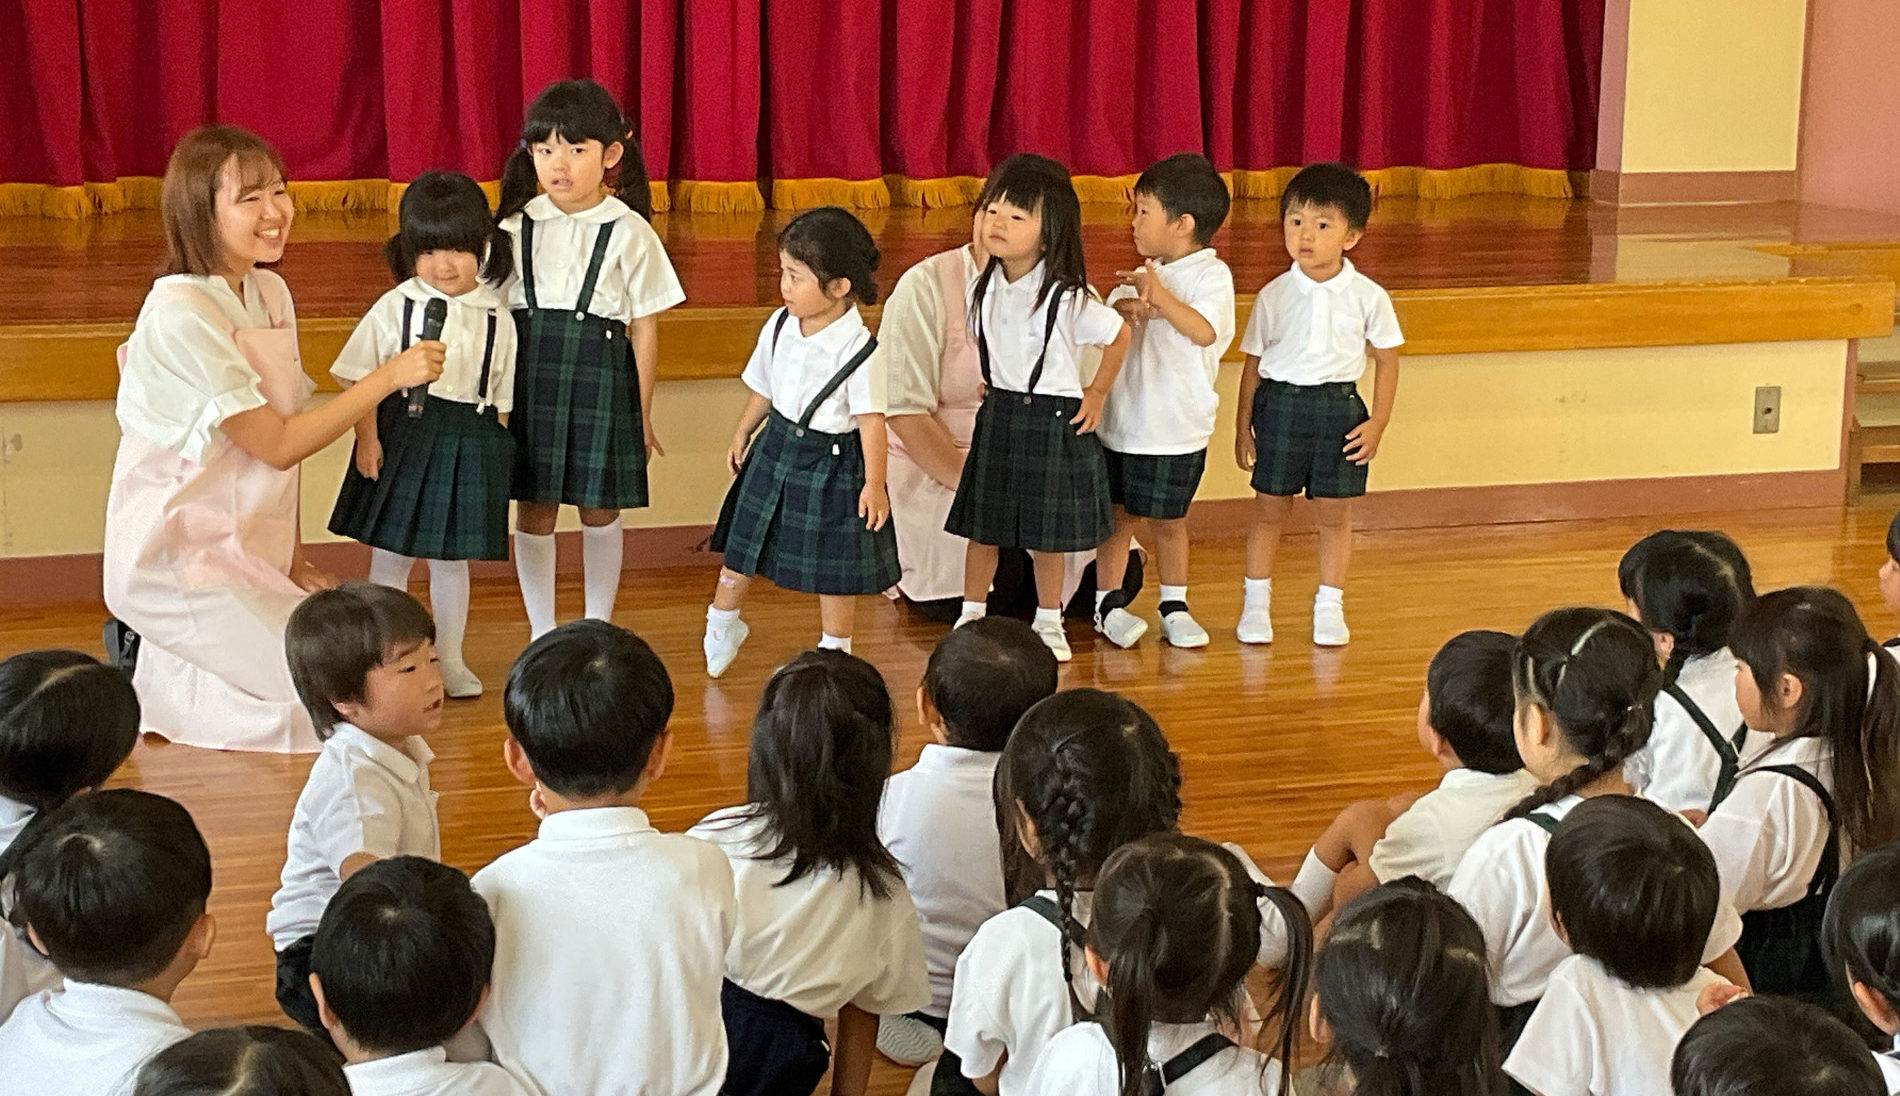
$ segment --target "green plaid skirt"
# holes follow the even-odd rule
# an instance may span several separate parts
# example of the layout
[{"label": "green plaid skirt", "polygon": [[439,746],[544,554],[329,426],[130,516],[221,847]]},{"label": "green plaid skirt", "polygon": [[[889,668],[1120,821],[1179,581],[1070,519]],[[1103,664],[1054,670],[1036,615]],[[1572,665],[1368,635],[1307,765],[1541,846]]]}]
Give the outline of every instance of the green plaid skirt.
[{"label": "green plaid skirt", "polygon": [[1171,520],[1186,517],[1205,470],[1206,450],[1176,455],[1124,454],[1104,447],[1111,501],[1130,515],[1145,518]]},{"label": "green plaid skirt", "polygon": [[901,575],[894,528],[890,523],[873,533],[858,514],[858,502],[867,478],[859,433],[831,434],[798,425],[774,411],[752,444],[740,475],[729,490],[709,546],[723,553],[725,566],[741,574],[762,576],[784,589],[831,595],[878,594],[896,585]]},{"label": "green plaid skirt", "polygon": [[1350,382],[1316,385],[1296,385],[1263,379],[1256,390],[1252,410],[1256,460],[1251,479],[1252,490],[1266,495],[1291,496],[1304,493],[1310,498],[1354,498],[1365,495],[1369,465],[1355,464],[1343,454],[1347,434],[1370,417],[1356,386]]},{"label": "green plaid skirt", "polygon": [[944,529],[980,544],[1042,552],[1081,551],[1097,547],[1113,531],[1113,514],[1103,449],[1096,434],[1079,434],[1070,422],[1082,405],[1077,398],[989,389],[976,416],[971,446]]},{"label": "green plaid skirt", "polygon": [[329,523],[329,531],[399,555],[440,560],[504,560],[509,557],[508,522],[510,471],[516,444],[492,407],[478,412],[473,405],[430,397],[420,418],[407,417],[407,397],[398,391],[380,403],[376,413],[384,463],[378,480],[361,476],[352,457]]},{"label": "green plaid skirt", "polygon": [[512,493],[517,500],[604,509],[642,508],[648,504],[647,465],[637,371],[625,325],[593,314],[526,308],[515,310],[518,341],[514,402],[509,424],[516,441]]}]

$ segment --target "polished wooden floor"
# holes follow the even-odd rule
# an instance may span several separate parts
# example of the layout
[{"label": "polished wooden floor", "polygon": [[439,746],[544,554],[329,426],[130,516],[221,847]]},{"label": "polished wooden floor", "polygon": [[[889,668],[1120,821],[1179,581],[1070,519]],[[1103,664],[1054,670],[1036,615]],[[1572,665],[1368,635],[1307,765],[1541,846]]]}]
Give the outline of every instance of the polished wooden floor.
[{"label": "polished wooden floor", "polygon": [[[1092,641],[1072,624],[1077,655],[1061,681],[1123,691],[1153,711],[1183,759],[1188,830],[1242,844],[1283,879],[1336,809],[1355,799],[1429,786],[1436,774],[1416,745],[1412,722],[1426,662],[1443,639],[1466,627],[1520,629],[1541,611],[1565,603],[1619,604],[1614,571],[1621,552],[1643,533],[1664,526],[1722,528],[1746,548],[1762,590],[1798,583],[1833,583],[1854,597],[1875,634],[1890,635],[1900,625],[1879,602],[1876,580],[1886,526],[1900,495],[1873,487],[1858,507],[1673,515],[1662,518],[1383,532],[1360,535],[1347,602],[1356,642],[1339,652],[1314,649],[1304,638],[1316,575],[1312,537],[1289,538],[1276,582],[1279,642],[1267,649],[1240,648],[1230,632],[1239,610],[1240,542],[1197,544],[1192,600],[1216,642],[1200,653],[1147,644],[1126,653]],[[278,1019],[272,998],[272,952],[262,924],[283,858],[285,829],[310,759],[218,753],[145,742],[118,779],[172,796],[190,807],[209,839],[217,867],[213,907],[221,926],[215,954],[182,988],[177,1006],[194,1026]],[[699,640],[714,574],[711,567],[630,576],[617,619],[649,639],[674,671],[678,700],[674,762],[647,804],[658,825],[675,831],[742,796],[748,721],[769,670],[817,636],[814,600],[761,586],[745,608],[754,633],[733,672],[717,683],[703,677]],[[433,745],[445,860],[470,872],[530,837],[536,827],[524,793],[502,768],[499,684],[527,636],[514,585],[495,579],[477,585],[469,656],[492,690],[480,700],[454,703]],[[909,764],[922,744],[909,703],[940,627],[878,599],[860,607],[857,651],[881,668],[902,711],[901,764]],[[54,644],[98,651],[98,604],[0,610],[0,655]],[[900,1072],[880,1063],[877,1092],[901,1092]],[[579,589],[562,589],[564,612],[578,610]],[[1137,608],[1151,613],[1152,593]]]}]

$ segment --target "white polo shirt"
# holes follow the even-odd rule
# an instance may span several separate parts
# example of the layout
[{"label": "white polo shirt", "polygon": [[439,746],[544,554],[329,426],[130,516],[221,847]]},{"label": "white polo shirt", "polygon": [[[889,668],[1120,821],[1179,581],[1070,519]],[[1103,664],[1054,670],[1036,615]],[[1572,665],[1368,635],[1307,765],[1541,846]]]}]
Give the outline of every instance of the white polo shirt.
[{"label": "white polo shirt", "polygon": [[[561,212],[548,195],[540,195],[529,201],[524,212],[535,221],[533,268],[537,303],[544,309],[562,311],[575,309],[601,224],[613,224],[608,248],[587,312],[624,323],[675,307],[686,297],[658,235],[644,218],[619,199],[611,196],[595,206],[572,215]],[[521,246],[521,213],[503,220],[500,225],[512,237],[516,255],[515,272],[501,290],[510,310],[526,307]]]},{"label": "white polo shirt", "polygon": [[936,1017],[948,1017],[957,960],[980,926],[1006,908],[999,838],[993,806],[992,784],[1001,753],[935,744],[925,745],[915,766],[888,779],[879,812],[879,837],[900,863],[920,922],[933,999],[923,1010]]},{"label": "white polo shirt", "polygon": [[731,868],[719,848],[685,835],[662,834],[635,806],[563,811],[542,820],[536,840],[503,855],[473,877],[472,884],[490,905],[498,938],[490,997],[477,1021],[499,1063],[538,1096],[647,1096],[715,1096],[726,1072],[727,1050],[719,994],[737,919]]},{"label": "white polo shirt", "polygon": [[[1527,817],[1498,823],[1474,840],[1445,891],[1467,909],[1483,932],[1488,950],[1492,1002],[1508,1008],[1541,998],[1552,971],[1573,952],[1555,932],[1545,878],[1545,857],[1551,836]],[[1741,936],[1740,916],[1729,902],[1720,903],[1703,957],[1705,963],[1725,954]],[[1559,820],[1583,800],[1574,794],[1538,810]]]},{"label": "white polo shirt", "polygon": [[[1119,1096],[1121,1076],[1114,1049],[1100,1023],[1082,1023],[1066,1029],[1052,1039],[1037,1062],[1026,1090],[1033,1096]],[[1281,1070],[1275,1060],[1252,1049],[1238,1046],[1223,1049],[1165,1088],[1168,1096],[1279,1096]],[[1211,1023],[1191,1024],[1154,1024],[1147,1039],[1148,1056],[1158,1067],[1218,1029]]]},{"label": "white polo shirt", "polygon": [[426,1049],[343,1067],[353,1096],[531,1096],[530,1091],[500,1067],[489,1062],[450,1062],[442,1047]]},{"label": "white polo shirt", "polygon": [[[1172,294],[1207,320],[1216,336],[1209,346],[1199,347],[1160,316],[1134,326],[1124,366],[1108,396],[1099,432],[1103,445],[1122,454],[1183,455],[1205,450],[1215,428],[1220,399],[1216,388],[1220,360],[1235,337],[1235,295],[1231,270],[1210,247],[1159,266],[1159,281]],[[1139,295],[1133,287],[1119,286],[1107,296],[1107,304]]]},{"label": "white polo shirt", "polygon": [[[1674,697],[1662,692],[1655,702],[1655,719],[1648,744],[1628,760],[1624,774],[1640,796],[1674,811],[1708,811],[1719,779],[1721,758],[1689,713]],[[1736,658],[1726,649],[1686,661],[1675,683],[1708,718],[1724,739],[1732,742],[1735,732],[1745,725],[1735,695]],[[1740,757],[1746,759],[1768,745],[1773,737],[1751,730],[1744,737]]]},{"label": "white polo shirt", "polygon": [[[1043,353],[1050,299],[1036,300],[1044,279],[1044,264],[1040,263],[1012,285],[1004,276],[1000,265],[990,274],[982,305],[980,329],[990,350],[990,387],[1019,394],[1027,390],[1037,357]],[[1116,340],[1124,324],[1118,313],[1080,289],[1062,295],[1053,331],[1049,336],[1041,374],[1034,388],[1034,394],[1079,398],[1082,394],[1081,360],[1083,346],[1106,346]]]},{"label": "white polo shirt", "polygon": [[[409,334],[411,343],[421,340],[428,301],[440,299],[449,305],[441,338],[447,347],[442,376],[428,386],[429,396],[482,408],[491,405],[504,414],[512,409],[516,344],[515,322],[498,293],[483,282],[460,296],[450,297],[417,276],[383,294],[359,323],[329,372],[346,387],[363,379],[403,350],[403,311],[406,302],[410,310]],[[486,388],[481,385],[485,354],[489,371]],[[495,320],[492,351],[488,342],[489,320]]]},{"label": "white polo shirt", "polygon": [[1685,985],[1669,989],[1636,989],[1616,978],[1595,959],[1573,954],[1554,969],[1542,998],[1505,1063],[1505,1072],[1541,1096],[1656,1096],[1670,1092],[1670,1066],[1677,1043],[1698,1018],[1697,996],[1709,986],[1728,983],[1715,973],[1700,967]]},{"label": "white polo shirt", "polygon": [[437,794],[429,786],[428,767],[434,756],[422,738],[413,736],[394,746],[352,725],[342,722],[322,747],[296,805],[288,835],[286,863],[265,924],[278,951],[315,932],[325,908],[341,884],[341,868],[345,859],[362,852],[381,859],[402,855],[441,859],[436,809]]},{"label": "white polo shirt", "polygon": [[1505,812],[1537,788],[1537,779],[1524,770],[1496,775],[1459,767],[1445,773],[1438,787],[1417,799],[1411,807],[1394,819],[1370,854],[1368,867],[1381,883],[1413,874],[1443,890],[1449,884],[1462,857],[1477,837],[1498,822]]},{"label": "white polo shirt", "polygon": [[[842,316],[809,337],[802,335],[799,320],[787,315],[781,327],[778,312],[768,319],[740,379],[749,389],[772,400],[773,411],[795,423],[832,378],[872,337],[855,305]],[[856,415],[886,413],[882,373],[868,359],[818,407],[809,425],[814,429],[833,435],[857,431]]]},{"label": "white polo shirt", "polygon": [[20,834],[36,812],[27,805],[0,795],[0,853],[4,852]]},{"label": "white polo shirt", "polygon": [[739,916],[726,957],[726,977],[741,988],[819,1019],[831,1019],[847,1003],[874,1015],[907,1013],[924,1007],[930,1000],[921,933],[909,895],[899,880],[888,897],[879,901],[862,888],[858,877],[823,868],[783,884],[791,859],[756,860],[774,841],[765,824],[738,806],[714,812],[688,832],[723,849],[731,865]]},{"label": "white polo shirt", "polygon": [[1769,765],[1794,765],[1814,774],[1832,794],[1831,747],[1819,738],[1792,738],[1748,759],[1728,798],[1712,812],[1699,831],[1715,856],[1725,900],[1742,910],[1778,909],[1804,899],[1825,849],[1829,829],[1827,811],[1818,797],[1808,787],[1783,774],[1747,770]]},{"label": "white polo shirt", "polygon": [[155,1054],[192,1034],[169,1004],[140,991],[92,983],[68,982],[62,990],[41,992],[20,1004],[0,1028],[0,1096],[130,1096],[138,1070]]},{"label": "white polo shirt", "polygon": [[1368,344],[1380,349],[1394,349],[1404,342],[1389,295],[1381,286],[1361,274],[1347,258],[1340,272],[1325,282],[1316,282],[1296,265],[1259,290],[1241,346],[1242,354],[1258,357],[1261,378],[1299,385],[1314,385],[1357,381],[1365,370]]},{"label": "white polo shirt", "polygon": [[[1076,1022],[1059,963],[1060,935],[1051,923],[1029,908],[1013,907],[984,922],[959,958],[944,1047],[961,1058],[963,1076],[973,1079],[990,1075],[1007,1054],[999,1080],[1001,1096],[1018,1096],[1029,1091],[1029,1079],[1039,1056],[1055,1035]],[[1071,974],[1076,993],[1084,1007],[1094,1007],[1100,989],[1087,969],[1082,947],[1070,948]],[[1086,926],[1091,905],[1089,894],[1078,895],[1073,913]],[[1046,889],[1037,893],[1053,902],[1056,892]]]},{"label": "white polo shirt", "polygon": [[1880,1069],[1890,1096],[1900,1096],[1900,1036],[1895,1036],[1893,1051],[1875,1054],[1876,1063]]}]

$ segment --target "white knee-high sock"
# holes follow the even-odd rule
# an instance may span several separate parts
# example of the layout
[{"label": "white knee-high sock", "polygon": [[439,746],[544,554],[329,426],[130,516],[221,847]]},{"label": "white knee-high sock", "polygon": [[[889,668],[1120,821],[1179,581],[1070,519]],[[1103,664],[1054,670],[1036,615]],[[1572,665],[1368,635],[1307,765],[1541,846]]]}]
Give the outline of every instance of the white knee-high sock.
[{"label": "white knee-high sock", "polygon": [[623,520],[617,515],[610,523],[602,526],[583,526],[583,547],[585,606],[585,616],[590,619],[611,620],[622,572],[624,545]]},{"label": "white knee-high sock", "polygon": [[435,645],[438,656],[444,665],[465,666],[463,647],[470,602],[470,581],[469,566],[466,561],[429,560],[430,596],[437,635]]},{"label": "white knee-high sock", "polygon": [[554,534],[540,535],[517,531],[514,535],[515,562],[525,609],[530,625],[532,639],[537,639],[555,628],[556,541]]},{"label": "white knee-high sock", "polygon": [[369,582],[406,591],[415,560],[413,557],[402,556],[379,548],[373,548],[368,576]]}]

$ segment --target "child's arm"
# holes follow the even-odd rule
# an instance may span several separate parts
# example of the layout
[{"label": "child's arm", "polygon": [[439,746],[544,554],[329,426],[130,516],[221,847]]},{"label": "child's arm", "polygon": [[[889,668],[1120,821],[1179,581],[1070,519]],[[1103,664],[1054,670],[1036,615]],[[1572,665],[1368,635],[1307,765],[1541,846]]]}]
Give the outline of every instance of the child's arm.
[{"label": "child's arm", "polygon": [[657,374],[657,313],[636,318],[629,325],[629,337],[632,343],[638,373],[644,440],[648,458],[665,455],[655,432],[653,414]]},{"label": "child's arm", "polygon": [[881,530],[890,518],[890,502],[887,489],[888,438],[886,432],[886,417],[882,414],[868,413],[855,416],[864,454],[866,474],[864,487],[861,492],[858,512],[866,521],[867,529],[874,531]]},{"label": "child's arm", "polygon": [[354,429],[355,439],[355,465],[359,474],[368,479],[375,480],[379,478],[383,460],[375,411],[357,421]]},{"label": "child's arm", "polygon": [[1397,348],[1383,349],[1375,347],[1372,352],[1375,365],[1375,391],[1369,419],[1348,433],[1344,453],[1353,464],[1367,465],[1376,455],[1383,433],[1390,421],[1398,380],[1399,358]]},{"label": "child's arm", "polygon": [[728,469],[735,475],[739,474],[751,438],[765,419],[771,408],[771,402],[769,397],[755,391],[750,393],[748,401],[741,415],[733,438],[727,452]]},{"label": "child's arm", "polygon": [[1069,423],[1078,427],[1077,434],[1091,434],[1099,423],[1107,395],[1122,367],[1131,339],[1130,327],[1123,321],[1113,341],[1104,346],[1099,367],[1092,383],[1084,389],[1081,406],[1076,416]]},{"label": "child's arm", "polygon": [[841,1007],[837,1020],[837,1033],[833,1059],[831,1092],[836,1096],[863,1096],[868,1086],[879,1021],[879,1017],[846,1003]]},{"label": "child's arm", "polygon": [[1237,464],[1242,471],[1252,471],[1256,460],[1256,452],[1252,418],[1252,408],[1260,380],[1258,368],[1259,356],[1248,354],[1244,360],[1237,401],[1237,412],[1235,432],[1235,455]]},{"label": "child's arm", "polygon": [[1141,300],[1197,347],[1210,347],[1218,336],[1213,324],[1202,314],[1170,291],[1161,280],[1156,271],[1158,264],[1150,259],[1142,270],[1132,273],[1127,282],[1137,288]]}]

